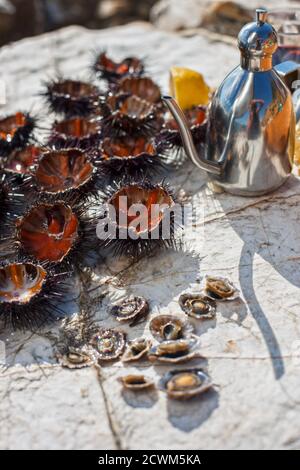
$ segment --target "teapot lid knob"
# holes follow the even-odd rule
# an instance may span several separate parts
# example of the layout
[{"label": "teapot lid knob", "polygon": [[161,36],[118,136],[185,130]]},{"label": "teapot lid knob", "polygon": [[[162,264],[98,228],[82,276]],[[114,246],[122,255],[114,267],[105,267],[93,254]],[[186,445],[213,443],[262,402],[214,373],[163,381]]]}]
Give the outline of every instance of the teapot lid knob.
[{"label": "teapot lid knob", "polygon": [[272,68],[272,57],[278,46],[277,33],[271,24],[267,22],[268,11],[264,8],[256,9],[256,21],[245,25],[240,32],[238,38],[238,46],[241,52],[242,57],[241,64],[243,68],[254,71],[264,71]]},{"label": "teapot lid knob", "polygon": [[257,24],[264,23],[267,21],[267,17],[268,13],[267,9],[263,8],[257,8],[256,11],[256,20]]}]

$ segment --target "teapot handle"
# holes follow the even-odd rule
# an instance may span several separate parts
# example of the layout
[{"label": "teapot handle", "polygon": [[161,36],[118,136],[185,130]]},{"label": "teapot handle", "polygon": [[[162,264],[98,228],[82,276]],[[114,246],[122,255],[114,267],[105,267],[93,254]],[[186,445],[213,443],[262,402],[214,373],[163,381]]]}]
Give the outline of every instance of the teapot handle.
[{"label": "teapot handle", "polygon": [[300,78],[300,64],[297,63],[293,61],[285,61],[275,66],[274,69],[279,75],[291,92],[292,94],[295,90],[295,84]]}]

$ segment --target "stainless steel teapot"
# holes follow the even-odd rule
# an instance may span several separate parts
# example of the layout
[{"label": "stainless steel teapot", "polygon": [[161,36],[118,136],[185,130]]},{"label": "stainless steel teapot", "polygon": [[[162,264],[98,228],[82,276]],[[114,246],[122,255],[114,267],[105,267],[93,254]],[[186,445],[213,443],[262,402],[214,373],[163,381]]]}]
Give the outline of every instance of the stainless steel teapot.
[{"label": "stainless steel teapot", "polygon": [[241,63],[224,80],[216,92],[209,107],[206,143],[198,156],[185,115],[172,97],[164,96],[163,99],[178,124],[186,153],[199,168],[206,170],[215,184],[229,193],[246,196],[262,195],[274,190],[283,184],[292,171],[295,141],[295,113],[289,88],[297,78],[300,65],[293,62],[285,62],[274,68],[272,66],[272,55],[278,47],[276,30],[267,22],[267,9],[256,9],[256,22],[245,25],[238,36],[238,46],[241,52]]}]

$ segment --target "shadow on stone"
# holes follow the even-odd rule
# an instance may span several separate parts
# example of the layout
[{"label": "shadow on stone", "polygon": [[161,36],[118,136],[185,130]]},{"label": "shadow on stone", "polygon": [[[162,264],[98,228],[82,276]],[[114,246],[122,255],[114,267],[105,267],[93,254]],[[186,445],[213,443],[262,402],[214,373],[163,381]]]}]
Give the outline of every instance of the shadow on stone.
[{"label": "shadow on stone", "polygon": [[248,314],[246,303],[241,299],[235,299],[237,300],[226,302],[219,302],[217,310],[223,317],[229,321],[233,322],[240,326],[242,325]]},{"label": "shadow on stone", "polygon": [[156,390],[142,391],[136,392],[129,390],[124,390],[126,389],[122,390],[122,396],[125,401],[130,407],[135,408],[152,408],[157,401],[158,399],[158,393]]},{"label": "shadow on stone", "polygon": [[[217,314],[221,314],[226,320],[237,324],[238,326],[242,325],[248,313],[246,306],[242,299],[237,299],[237,300],[225,302],[217,302]],[[201,321],[193,319],[192,317],[188,317],[188,321],[193,324],[194,328],[194,332],[197,336],[201,337],[201,335],[205,334],[208,330],[213,329],[217,327],[217,319],[206,319]]]},{"label": "shadow on stone", "polygon": [[168,419],[173,426],[184,432],[188,433],[199,427],[210,417],[213,412],[219,405],[219,393],[212,389],[203,394],[186,401],[182,401],[169,399],[167,403]]},{"label": "shadow on stone", "polygon": [[[275,270],[285,279],[297,287],[300,287],[300,277],[298,269],[291,269],[292,258],[300,253],[299,238],[293,234],[298,234],[298,218],[293,216],[293,210],[288,211],[288,203],[282,203],[292,197],[290,203],[293,207],[292,196],[288,195],[289,190],[292,194],[299,194],[299,181],[292,175],[289,179],[275,194],[279,201],[274,201],[278,213],[276,217],[270,212],[273,202],[259,200],[251,205],[251,211],[257,204],[257,213],[249,214],[243,225],[240,219],[243,215],[228,219],[232,227],[244,243],[240,256],[239,265],[239,278],[242,293],[248,307],[259,328],[268,349],[274,373],[275,379],[279,380],[285,373],[285,366],[278,340],[270,322],[260,304],[255,291],[253,273],[254,256],[259,255]],[[214,196],[219,204],[223,207],[225,213],[230,210],[225,199],[225,194],[215,194]],[[252,218],[252,231],[247,230],[246,224],[251,222]]]},{"label": "shadow on stone", "polygon": [[45,317],[42,321],[40,327],[35,327],[13,330],[10,324],[3,321],[0,322],[0,340],[5,346],[5,358],[2,364],[9,367],[18,364],[25,366],[32,364],[52,364],[57,362],[54,356],[54,349],[59,340],[60,333],[63,321],[69,318],[71,319],[74,314],[78,313],[78,302],[76,297],[78,297],[78,284],[72,279],[67,281],[70,291],[65,293],[64,298],[59,300],[59,306],[52,319]]},{"label": "shadow on stone", "polygon": [[239,268],[240,276],[240,283],[243,295],[249,306],[250,311],[258,326],[264,339],[269,352],[273,368],[275,379],[278,380],[284,375],[285,371],[284,360],[283,362],[281,349],[271,325],[259,303],[255,291],[253,283],[253,259],[255,252],[251,251],[250,247],[245,243],[241,252]]},{"label": "shadow on stone", "polygon": [[188,321],[192,324],[194,328],[194,332],[193,333],[200,337],[201,335],[205,334],[208,330],[216,328],[217,324],[217,322],[216,318],[212,319],[198,320],[194,319],[191,317],[187,317]]}]

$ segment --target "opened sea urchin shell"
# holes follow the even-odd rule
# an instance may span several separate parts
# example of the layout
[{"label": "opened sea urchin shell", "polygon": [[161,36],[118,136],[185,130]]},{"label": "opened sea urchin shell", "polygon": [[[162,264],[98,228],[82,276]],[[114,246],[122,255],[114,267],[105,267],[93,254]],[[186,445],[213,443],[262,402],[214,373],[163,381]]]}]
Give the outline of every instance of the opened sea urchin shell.
[{"label": "opened sea urchin shell", "polygon": [[[118,213],[123,212],[125,208],[122,204],[122,195],[128,198],[128,209],[134,204],[144,204],[147,209],[153,204],[165,204],[170,208],[173,204],[172,198],[162,186],[154,186],[144,187],[138,184],[132,184],[120,189],[117,193],[114,194],[110,200],[110,203],[119,209]],[[147,211],[147,220],[145,220],[145,227],[137,227],[136,230],[137,234],[143,231],[151,231],[158,226],[163,217],[163,213],[160,211],[156,218],[151,218],[149,213]],[[125,223],[127,228],[132,218],[125,209],[125,213],[127,221]],[[121,219],[118,223],[122,224]]]},{"label": "opened sea urchin shell", "polygon": [[198,294],[184,294],[180,296],[179,300],[179,304],[184,312],[189,316],[201,320],[214,318],[216,314],[216,302],[212,299],[206,295],[200,293]]},{"label": "opened sea urchin shell", "polygon": [[146,339],[147,338],[136,338],[128,343],[126,350],[122,357],[122,361],[126,363],[128,362],[132,362],[140,360],[143,357],[147,354],[151,346],[151,341]]},{"label": "opened sea urchin shell", "polygon": [[30,210],[29,213],[17,221],[17,237],[24,251],[33,256],[40,261],[60,262],[69,253],[77,239],[78,233],[79,222],[76,214],[72,211],[71,207],[61,202],[53,204],[40,204]]},{"label": "opened sea urchin shell", "polygon": [[201,394],[206,391],[212,387],[211,381],[209,377],[205,372],[200,369],[189,369],[185,370],[175,370],[167,372],[162,378],[159,383],[159,388],[167,393],[168,397],[176,399],[181,399],[185,400]]},{"label": "opened sea urchin shell", "polygon": [[21,148],[27,144],[30,137],[31,137],[35,124],[35,119],[27,113],[19,112],[5,117],[0,119],[0,156],[6,156],[13,150],[17,148]]},{"label": "opened sea urchin shell", "polygon": [[157,108],[153,103],[146,101],[139,97],[126,94],[116,95],[109,94],[105,99],[100,100],[99,104],[103,118],[101,122],[102,134],[107,137],[117,137],[125,134],[131,136],[154,136],[162,127],[163,121]]},{"label": "opened sea urchin shell", "polygon": [[132,326],[137,323],[142,319],[143,319],[148,315],[149,311],[149,303],[145,298],[136,296],[132,296],[125,299],[121,302],[117,304],[112,307],[110,312],[119,322],[123,322],[130,321]]},{"label": "opened sea urchin shell", "polygon": [[20,175],[31,174],[31,168],[38,160],[42,154],[43,151],[42,148],[32,145],[28,145],[21,149],[16,149],[11,152],[4,161],[3,169],[8,172]]},{"label": "opened sea urchin shell", "polygon": [[74,147],[85,149],[91,148],[97,145],[100,140],[100,124],[99,120],[94,118],[76,117],[57,122],[53,125],[51,135],[48,144],[57,149],[61,148]]},{"label": "opened sea urchin shell", "polygon": [[100,361],[110,361],[118,359],[123,353],[125,347],[126,341],[125,334],[121,331],[114,329],[100,329],[93,337],[90,342],[91,345],[94,349],[94,354],[96,359]]},{"label": "opened sea urchin shell", "polygon": [[22,328],[29,327],[38,327],[62,313],[61,305],[58,307],[58,303],[65,294],[68,286],[61,281],[66,277],[66,273],[61,273],[50,270],[46,270],[43,266],[29,262],[12,262],[0,265],[0,316],[6,322],[10,324],[14,327]]},{"label": "opened sea urchin shell", "polygon": [[204,280],[204,284],[205,294],[209,297],[216,300],[220,301],[233,300],[237,299],[239,296],[239,291],[232,283],[229,279],[222,277],[206,276]]},{"label": "opened sea urchin shell", "polygon": [[122,384],[124,388],[135,391],[139,391],[151,388],[155,387],[154,386],[154,382],[147,378],[143,375],[139,374],[140,375],[131,374],[130,375],[124,376],[120,378],[119,379],[119,380]]},{"label": "opened sea urchin shell", "polygon": [[100,148],[100,158],[105,168],[113,180],[122,173],[134,177],[134,176],[143,177],[158,173],[164,169],[164,158],[161,154],[153,139],[150,139],[142,136],[135,138],[127,136],[116,138],[106,138],[104,139]]},{"label": "opened sea urchin shell", "polygon": [[175,363],[185,362],[198,356],[199,356],[198,348],[198,341],[194,338],[189,339],[185,339],[165,341],[152,348],[151,349],[148,355],[149,360],[154,362]]},{"label": "opened sea urchin shell", "polygon": [[[15,242],[11,232],[14,231],[14,222],[16,218],[24,214],[24,210],[26,209],[27,201],[22,187],[23,179],[19,180],[19,175],[8,172],[0,172],[0,221],[1,219],[0,228],[0,242],[1,246],[0,255],[2,259],[6,257],[7,251],[4,250],[4,243],[8,246]],[[14,253],[17,251],[8,249],[10,253]]]},{"label": "opened sea urchin shell", "polygon": [[[168,187],[162,184],[154,184],[144,181],[140,183],[118,184],[119,189],[108,188],[107,192],[108,198],[106,202],[107,212],[109,215],[109,209],[113,206],[115,217],[111,221],[112,226],[116,226],[116,237],[108,237],[104,241],[105,246],[111,247],[116,255],[128,255],[136,258],[142,254],[151,252],[155,247],[170,247],[174,246],[175,240],[175,215],[173,211],[175,204],[174,198]],[[104,219],[103,223],[106,224],[108,220]],[[100,227],[101,220],[97,226]],[[140,208],[139,212],[136,208]]]},{"label": "opened sea urchin shell", "polygon": [[149,77],[125,77],[118,83],[117,90],[118,93],[128,93],[137,96],[142,99],[151,103],[157,103],[161,101],[161,94],[159,86]]},{"label": "opened sea urchin shell", "polygon": [[30,263],[13,263],[0,268],[0,303],[7,303],[14,304],[12,303],[24,304],[28,303],[35,296],[41,292],[47,274],[44,268]]},{"label": "opened sea urchin shell", "polygon": [[97,87],[90,83],[67,79],[63,80],[59,79],[46,84],[46,90],[44,94],[52,110],[57,113],[62,113],[69,117],[76,116],[87,116],[94,112],[96,108],[96,103],[100,92]]},{"label": "opened sea urchin shell", "polygon": [[159,315],[151,319],[149,327],[152,335],[159,341],[175,340],[185,338],[189,336],[193,331],[193,326],[188,322],[183,320],[178,317],[171,315]]},{"label": "opened sea urchin shell", "polygon": [[83,150],[77,149],[67,149],[65,150],[55,150],[46,152],[38,162],[35,173],[35,180],[39,189],[47,193],[56,194],[80,188],[89,182],[92,178],[95,172],[95,168],[88,156]]},{"label": "opened sea urchin shell", "polygon": [[105,53],[107,52],[103,52],[98,55],[94,64],[93,63],[93,68],[98,77],[104,79],[108,80],[110,82],[116,82],[122,78],[126,76],[139,76],[143,73],[144,69],[143,62],[139,58],[135,57],[128,57],[119,62],[114,61]]}]

